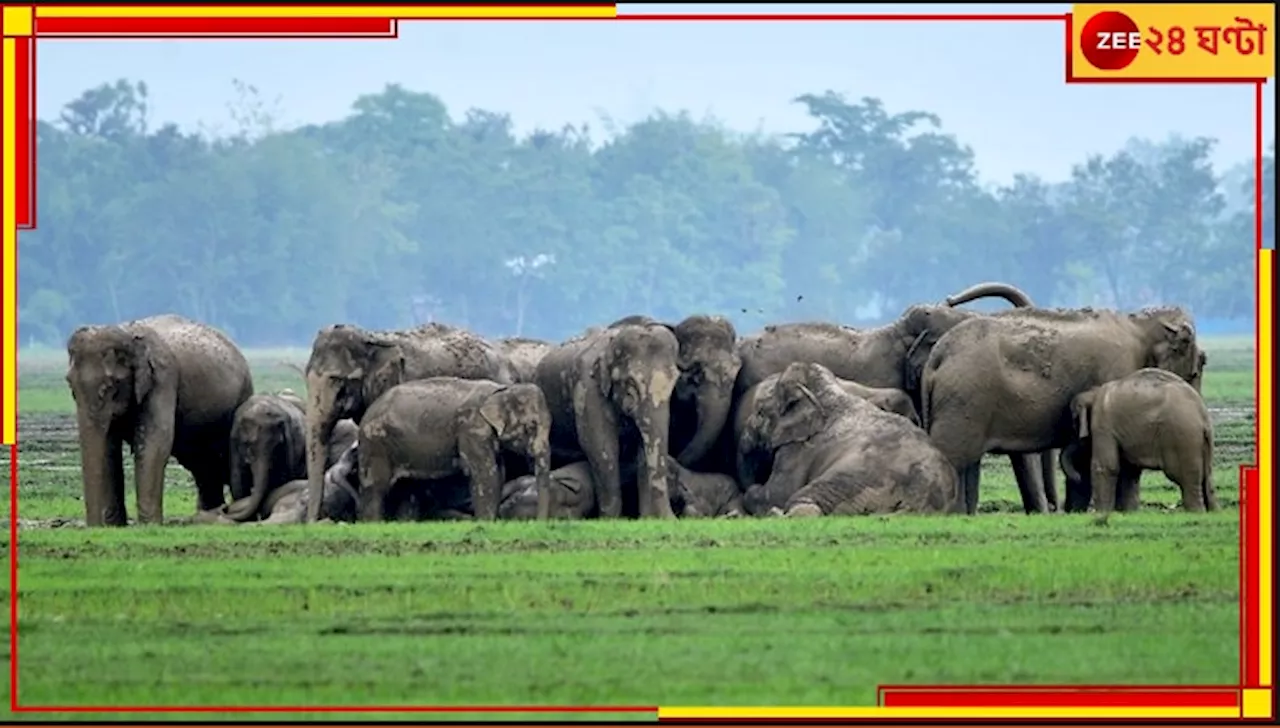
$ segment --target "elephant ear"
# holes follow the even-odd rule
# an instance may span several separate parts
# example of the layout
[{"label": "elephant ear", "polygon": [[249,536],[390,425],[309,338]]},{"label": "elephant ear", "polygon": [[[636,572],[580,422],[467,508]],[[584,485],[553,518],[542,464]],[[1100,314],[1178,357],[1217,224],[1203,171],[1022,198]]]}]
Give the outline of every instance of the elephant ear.
[{"label": "elephant ear", "polygon": [[132,341],[133,366],[134,380],[134,396],[137,403],[141,404],[154,388],[155,384],[155,370],[150,348],[145,336],[141,334],[134,334]]},{"label": "elephant ear", "polygon": [[[371,344],[371,355],[372,363],[366,379],[366,401],[370,403],[404,380],[406,365],[404,354],[399,345],[391,342],[377,342]],[[358,368],[352,372],[354,377],[364,373]]]},{"label": "elephant ear", "polygon": [[787,444],[804,442],[819,434],[825,426],[826,414],[825,409],[811,390],[803,384],[795,384],[791,386],[779,386],[775,391],[780,412],[771,435],[772,445],[775,449]]},{"label": "elephant ear", "polygon": [[1081,440],[1087,439],[1090,435],[1090,424],[1094,397],[1092,393],[1086,393],[1078,396],[1072,401],[1072,416],[1077,428],[1077,437]]},{"label": "elephant ear", "polygon": [[505,387],[486,397],[478,409],[479,414],[493,430],[499,439],[503,439],[508,424],[507,419],[504,415],[504,408],[502,404],[502,396],[505,391]]}]

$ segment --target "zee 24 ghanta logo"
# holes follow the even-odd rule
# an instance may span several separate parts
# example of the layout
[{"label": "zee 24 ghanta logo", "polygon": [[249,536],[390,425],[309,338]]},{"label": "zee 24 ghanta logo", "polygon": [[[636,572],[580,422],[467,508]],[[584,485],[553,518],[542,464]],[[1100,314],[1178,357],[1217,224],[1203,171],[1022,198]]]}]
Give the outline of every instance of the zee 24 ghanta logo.
[{"label": "zee 24 ghanta logo", "polygon": [[[1137,6],[1157,12],[1133,13],[1148,16],[1139,20],[1120,10],[1105,10],[1088,15],[1080,28],[1078,39],[1080,53],[1089,64],[1100,71],[1117,72],[1129,68],[1143,55],[1147,70],[1154,70],[1154,61],[1159,61],[1160,69],[1180,67],[1198,71],[1187,76],[1201,76],[1210,67],[1235,68],[1241,64],[1229,57],[1266,56],[1270,29],[1259,18],[1240,13],[1248,6],[1217,6],[1218,12],[1206,18],[1205,13],[1180,13],[1177,6]],[[1225,71],[1223,77],[1238,76]],[[1186,58],[1190,54],[1199,58]]]}]

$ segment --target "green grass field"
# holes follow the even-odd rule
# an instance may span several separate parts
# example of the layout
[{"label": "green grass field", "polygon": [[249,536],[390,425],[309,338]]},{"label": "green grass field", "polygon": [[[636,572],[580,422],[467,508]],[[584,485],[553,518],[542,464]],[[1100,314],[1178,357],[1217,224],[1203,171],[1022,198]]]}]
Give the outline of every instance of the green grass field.
[{"label": "green grass field", "polygon": [[[20,698],[23,705],[331,705],[496,704],[517,705],[874,704],[877,683],[1234,683],[1238,669],[1238,466],[1254,460],[1253,343],[1241,339],[1204,341],[1211,360],[1204,388],[1217,428],[1215,480],[1223,512],[1197,516],[1175,511],[1177,492],[1158,472],[1143,477],[1144,511],[1099,521],[1094,515],[1024,516],[1004,457],[984,461],[983,514],[974,518],[905,517],[652,522],[358,524],[271,528],[174,526],[87,531],[75,525],[83,517],[71,400],[64,382],[65,354],[33,352],[20,356]],[[298,374],[279,362],[305,360],[305,351],[252,352],[257,389],[304,388]],[[195,511],[188,474],[171,465],[165,512],[176,522]]]}]

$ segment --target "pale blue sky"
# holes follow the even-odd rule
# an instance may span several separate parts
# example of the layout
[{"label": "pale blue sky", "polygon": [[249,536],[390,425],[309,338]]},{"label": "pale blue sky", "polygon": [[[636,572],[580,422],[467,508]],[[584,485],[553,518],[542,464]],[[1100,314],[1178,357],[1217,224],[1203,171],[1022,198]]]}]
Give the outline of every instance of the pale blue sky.
[{"label": "pale blue sky", "polygon": [[[38,115],[48,119],[85,88],[122,77],[143,80],[150,86],[153,124],[173,121],[186,128],[228,126],[233,77],[256,85],[269,100],[279,96],[278,113],[286,125],[341,118],[358,95],[375,91],[390,81],[441,96],[456,117],[472,106],[511,113],[520,130],[588,121],[598,130],[601,112],[620,122],[636,120],[655,107],[712,115],[739,130],[789,131],[807,129],[805,117],[789,100],[800,93],[836,90],[852,97],[879,96],[891,111],[924,110],[939,113],[946,129],[974,148],[983,178],[1003,182],[1022,170],[1059,180],[1090,153],[1112,153],[1133,135],[1160,140],[1172,133],[1213,136],[1220,140],[1216,162],[1224,167],[1250,158],[1253,151],[1251,86],[1065,85],[1061,26],[1055,23],[817,22],[784,23],[750,22],[454,22],[402,22],[398,40],[330,41],[41,41],[38,51]],[[1066,12],[1064,4],[875,5],[623,5],[620,12],[780,12]],[[1270,89],[1265,115],[1268,139],[1274,139],[1274,89]]]}]

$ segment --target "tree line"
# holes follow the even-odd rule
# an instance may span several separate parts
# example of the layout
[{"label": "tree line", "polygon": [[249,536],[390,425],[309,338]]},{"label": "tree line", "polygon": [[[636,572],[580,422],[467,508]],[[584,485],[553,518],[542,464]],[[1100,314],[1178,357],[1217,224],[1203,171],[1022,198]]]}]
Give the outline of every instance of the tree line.
[{"label": "tree line", "polygon": [[[825,319],[862,326],[889,319],[914,302],[934,301],[980,280],[1004,280],[1022,287],[1041,305],[1119,307],[1175,302],[1193,310],[1203,330],[1253,330],[1253,159],[1219,171],[1209,161],[1216,140],[1206,138],[1134,139],[1123,149],[1082,159],[1065,182],[1052,183],[1027,173],[1000,187],[980,182],[973,153],[926,110],[893,111],[876,98],[852,100],[830,91],[799,96],[810,126],[786,135],[742,134],[683,112],[658,112],[625,127],[572,125],[519,135],[503,112],[473,109],[454,119],[439,97],[393,85],[357,99],[343,120],[282,130],[253,86],[237,82],[236,129],[215,135],[149,125],[146,83],[122,80],[87,90],[63,108],[57,120],[38,120],[38,230],[20,234],[19,307],[22,343],[61,347],[74,327],[171,311],[215,324],[246,345],[308,345],[319,327],[339,321],[386,329],[439,319],[487,334],[560,338],[631,313],[670,319],[696,312],[727,314],[743,332],[780,320]],[[1274,141],[1264,158],[1265,237],[1274,242]]]}]

